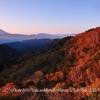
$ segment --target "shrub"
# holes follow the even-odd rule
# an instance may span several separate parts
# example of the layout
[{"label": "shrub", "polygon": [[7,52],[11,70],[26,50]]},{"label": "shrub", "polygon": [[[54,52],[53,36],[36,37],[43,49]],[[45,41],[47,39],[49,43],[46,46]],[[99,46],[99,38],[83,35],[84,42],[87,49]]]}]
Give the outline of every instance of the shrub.
[{"label": "shrub", "polygon": [[81,82],[80,85],[82,87],[86,87],[86,83],[85,82]]}]

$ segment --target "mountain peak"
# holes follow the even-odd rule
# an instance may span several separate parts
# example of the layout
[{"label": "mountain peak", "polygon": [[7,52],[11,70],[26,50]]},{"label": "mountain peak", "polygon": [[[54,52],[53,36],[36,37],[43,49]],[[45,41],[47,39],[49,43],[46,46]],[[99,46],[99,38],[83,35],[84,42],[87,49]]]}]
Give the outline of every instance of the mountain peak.
[{"label": "mountain peak", "polygon": [[5,35],[3,34],[8,34],[10,33],[3,31],[5,30],[0,29],[0,34]]}]

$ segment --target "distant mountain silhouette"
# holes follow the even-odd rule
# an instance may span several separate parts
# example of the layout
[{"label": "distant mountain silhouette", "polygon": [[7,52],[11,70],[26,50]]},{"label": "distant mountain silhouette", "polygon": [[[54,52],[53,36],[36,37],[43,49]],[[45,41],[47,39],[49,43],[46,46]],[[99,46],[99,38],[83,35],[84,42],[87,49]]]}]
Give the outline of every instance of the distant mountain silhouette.
[{"label": "distant mountain silhouette", "polygon": [[[52,47],[61,40],[59,39],[50,39],[47,38],[43,39],[35,39],[25,40],[21,42],[15,42],[7,43],[5,44],[17,50],[19,50],[23,52],[38,52],[48,49]],[[43,33],[42,35],[44,35]],[[41,35],[41,34],[40,33],[40,35]]]},{"label": "distant mountain silhouette", "polygon": [[35,34],[29,35],[16,34],[12,34],[4,31],[1,29],[0,30],[0,44],[4,43],[13,42],[26,40],[33,39],[37,39],[48,38],[52,39],[57,38],[62,38],[66,36],[67,36],[67,34],[65,35],[53,35],[45,33],[40,33],[36,35]]},{"label": "distant mountain silhouette", "polygon": [[6,32],[1,29],[0,30],[0,35],[5,35],[10,34]]}]

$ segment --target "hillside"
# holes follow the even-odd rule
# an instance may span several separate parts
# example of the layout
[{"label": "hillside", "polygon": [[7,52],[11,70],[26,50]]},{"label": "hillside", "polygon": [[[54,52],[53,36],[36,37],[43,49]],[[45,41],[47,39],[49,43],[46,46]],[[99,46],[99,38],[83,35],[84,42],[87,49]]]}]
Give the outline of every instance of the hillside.
[{"label": "hillside", "polygon": [[[32,99],[37,100],[67,100],[100,100],[100,89],[99,91],[100,85],[100,27],[96,27],[98,28],[88,30],[82,33],[78,34],[74,37],[66,37],[59,41],[60,42],[50,49],[46,51],[39,53],[35,55],[23,62],[23,61],[18,64],[15,65],[11,68],[6,69],[0,73],[0,76],[4,83],[2,84],[7,84],[1,88],[1,90],[6,87],[27,88],[29,89],[30,87],[40,89],[51,89],[57,92],[49,93],[45,92],[33,93],[35,92],[29,93],[15,93],[16,96],[13,96],[13,100],[18,97],[21,100],[28,100]],[[6,94],[2,93],[0,94],[2,98],[7,98],[3,96],[8,96],[8,94],[13,95],[15,94],[13,93],[9,93],[5,95]],[[67,91],[68,92],[61,92],[63,91],[58,92],[58,89],[63,89]],[[14,83],[9,83],[9,82],[13,82]]]},{"label": "hillside", "polygon": [[13,60],[18,56],[20,55],[20,52],[15,49],[12,48],[6,45],[2,44],[1,46],[0,44],[0,71],[5,68],[12,65],[13,64]]}]

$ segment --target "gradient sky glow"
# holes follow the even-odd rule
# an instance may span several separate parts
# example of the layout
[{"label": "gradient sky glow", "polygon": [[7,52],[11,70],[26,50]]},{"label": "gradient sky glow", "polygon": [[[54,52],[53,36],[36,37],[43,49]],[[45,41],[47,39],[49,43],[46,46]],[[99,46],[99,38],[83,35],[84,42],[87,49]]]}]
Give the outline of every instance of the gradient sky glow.
[{"label": "gradient sky glow", "polygon": [[45,33],[56,34],[75,33],[79,33],[91,28],[100,26],[100,0],[0,0],[0,28],[10,33],[19,33],[30,34]]}]

